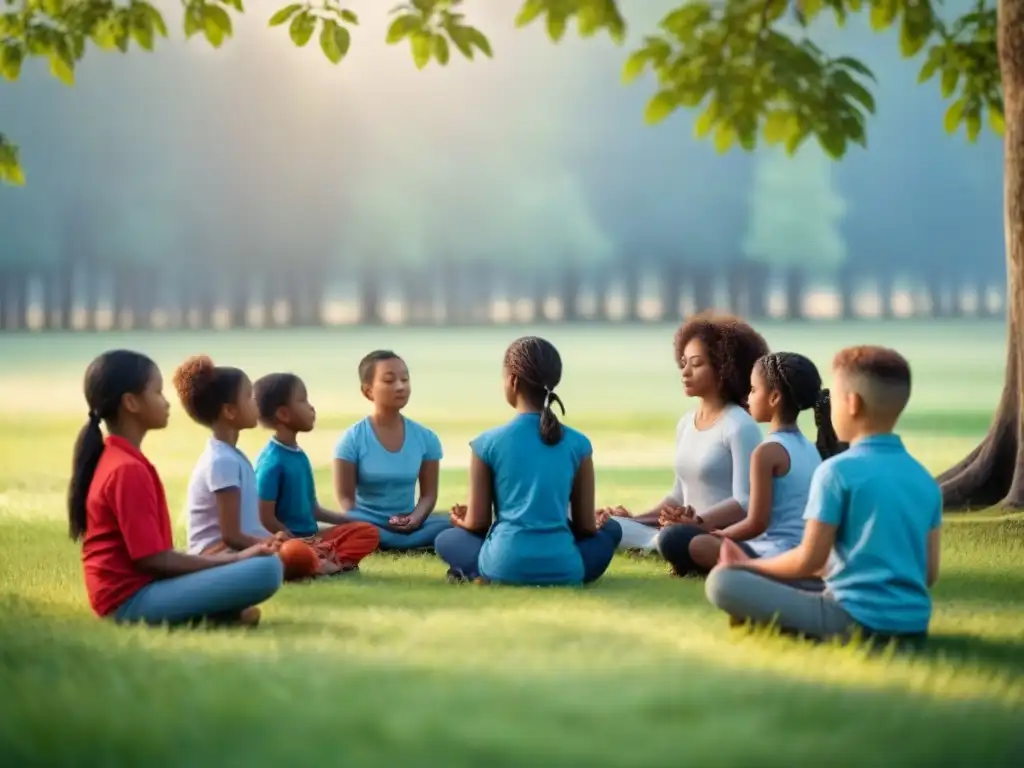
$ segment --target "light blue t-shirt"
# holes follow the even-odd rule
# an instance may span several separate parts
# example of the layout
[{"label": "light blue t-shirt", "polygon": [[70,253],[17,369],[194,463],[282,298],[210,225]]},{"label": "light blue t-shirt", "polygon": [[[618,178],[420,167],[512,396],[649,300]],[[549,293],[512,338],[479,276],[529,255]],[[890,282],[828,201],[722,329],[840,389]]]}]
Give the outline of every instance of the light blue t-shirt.
[{"label": "light blue t-shirt", "polygon": [[880,633],[906,634],[926,632],[933,607],[927,585],[927,539],[930,532],[941,525],[942,499],[938,483],[906,450],[896,434],[875,435],[857,442],[848,451],[826,460],[814,474],[805,519],[837,526],[832,568],[826,579],[827,587],[847,613],[862,626]]},{"label": "light blue t-shirt", "polygon": [[570,495],[580,462],[592,454],[591,442],[582,433],[564,426],[562,440],[554,446],[544,445],[539,434],[539,414],[519,414],[507,424],[485,432],[470,443],[474,452],[492,471],[495,518],[479,554],[479,572],[491,581],[512,584],[535,585],[573,585],[583,583],[584,567],[569,521]]},{"label": "light blue t-shirt", "polygon": [[316,518],[318,504],[312,465],[306,453],[299,446],[288,446],[272,438],[258,456],[255,463],[256,488],[260,501],[275,501],[275,515],[278,521],[296,537],[309,537],[315,535],[319,529]]},{"label": "light blue t-shirt", "polygon": [[765,442],[773,442],[784,447],[789,457],[789,469],[786,474],[772,479],[772,503],[768,525],[764,533],[748,541],[748,545],[761,557],[772,557],[794,548],[801,542],[805,526],[804,516],[813,475],[822,462],[818,448],[799,431],[781,431],[769,433],[765,438]]},{"label": "light blue t-shirt", "polygon": [[369,416],[353,425],[341,435],[335,450],[335,458],[356,465],[356,509],[376,518],[382,526],[393,516],[410,514],[415,509],[417,484],[422,463],[426,461],[440,461],[443,457],[441,442],[433,431],[408,418],[404,418],[405,434],[403,445],[397,453],[387,450],[377,438]]}]

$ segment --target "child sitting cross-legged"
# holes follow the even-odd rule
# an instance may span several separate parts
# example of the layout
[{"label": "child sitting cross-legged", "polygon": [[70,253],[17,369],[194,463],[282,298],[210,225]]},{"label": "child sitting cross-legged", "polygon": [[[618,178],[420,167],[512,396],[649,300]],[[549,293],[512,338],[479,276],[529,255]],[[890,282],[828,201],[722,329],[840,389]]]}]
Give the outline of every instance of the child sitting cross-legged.
[{"label": "child sitting cross-legged", "polygon": [[[814,473],[804,516],[806,524],[801,542],[793,549],[774,557],[750,558],[734,541],[722,540],[719,564],[709,575],[705,589],[710,602],[730,615],[734,622],[777,623],[782,630],[822,639],[835,637],[924,638],[933,612],[929,589],[938,579],[942,509],[941,491],[929,472],[908,453],[893,429],[911,395],[911,373],[907,361],[896,351],[868,345],[841,350],[834,360],[830,415],[838,438],[850,444],[850,449],[823,462]],[[794,587],[793,582],[813,577],[824,571],[832,554],[832,564],[825,578],[825,592],[810,592]]]},{"label": "child sitting cross-legged", "polygon": [[[317,413],[309,401],[306,387],[298,376],[288,373],[273,373],[259,379],[253,387],[261,424],[275,433],[256,459],[255,470],[261,523],[269,532],[306,540],[320,556],[319,574],[326,575],[356,569],[360,561],[376,549],[379,543],[378,529],[370,523],[349,520],[342,514],[325,510],[318,502],[310,459],[297,443],[297,434],[312,431]],[[334,526],[321,532],[317,522]]]}]

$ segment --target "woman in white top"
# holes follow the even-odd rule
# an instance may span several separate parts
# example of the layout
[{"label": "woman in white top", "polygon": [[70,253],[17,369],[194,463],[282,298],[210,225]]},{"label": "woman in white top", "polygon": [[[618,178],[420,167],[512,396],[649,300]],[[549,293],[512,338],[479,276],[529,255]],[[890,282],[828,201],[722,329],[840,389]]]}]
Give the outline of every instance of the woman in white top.
[{"label": "woman in white top", "polygon": [[[707,573],[716,565],[723,538],[734,540],[751,557],[775,556],[800,544],[804,527],[803,517],[813,474],[823,460],[844,449],[831,425],[828,391],[822,390],[820,374],[810,359],[794,353],[774,353],[760,359],[751,373],[749,402],[750,414],[757,422],[769,424],[769,433],[751,456],[748,511],[745,518],[726,527],[712,528],[707,523],[675,526],[664,531],[659,542],[661,551],[676,573]],[[797,424],[799,413],[813,408],[818,431],[817,444],[812,443],[801,433]]]},{"label": "woman in white top", "polygon": [[650,551],[658,546],[659,533],[666,525],[697,521],[721,529],[744,518],[749,494],[749,468],[751,455],[762,439],[761,430],[746,410],[751,372],[756,361],[768,352],[766,341],[748,324],[733,316],[702,312],[686,321],[675,334],[674,347],[686,395],[698,399],[698,406],[680,419],[676,430],[675,481],[671,493],[644,514],[634,515],[622,507],[604,509],[599,512],[599,523],[609,516],[616,517],[624,532],[620,548]]}]

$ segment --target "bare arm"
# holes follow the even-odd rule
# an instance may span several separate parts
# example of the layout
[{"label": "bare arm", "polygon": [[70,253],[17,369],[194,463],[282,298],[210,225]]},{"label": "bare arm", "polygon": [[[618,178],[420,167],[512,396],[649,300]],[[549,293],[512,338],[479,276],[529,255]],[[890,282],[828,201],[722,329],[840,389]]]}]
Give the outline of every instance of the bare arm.
[{"label": "bare arm", "polygon": [[580,462],[574,480],[570,500],[570,510],[573,530],[578,536],[587,537],[595,535],[597,531],[595,508],[595,474],[592,456],[588,456]]},{"label": "bare arm", "polygon": [[816,577],[825,567],[834,544],[837,527],[812,519],[807,520],[803,539],[797,547],[775,557],[762,559],[753,559],[745,562],[741,567],[777,580],[788,581]]},{"label": "bare arm", "polygon": [[332,525],[342,525],[352,522],[343,514],[331,511],[324,508],[318,504],[314,510],[314,518],[319,522],[323,522]]},{"label": "bare arm", "polygon": [[418,481],[419,485],[419,497],[416,505],[411,515],[416,525],[421,524],[433,511],[437,502],[439,487],[439,461],[433,460],[424,460],[421,464]]},{"label": "bare arm", "polygon": [[[774,442],[766,442],[758,446],[751,457],[750,470],[750,498],[746,516],[739,521],[721,530],[723,536],[738,541],[749,540],[765,532],[770,521],[773,499],[773,478],[787,473],[789,469],[789,454],[783,446]],[[703,518],[707,522],[707,514]]]},{"label": "bare arm", "polygon": [[926,583],[929,588],[935,585],[939,577],[940,569],[941,528],[936,527],[929,532],[927,540]]},{"label": "bare arm", "polygon": [[473,452],[469,470],[469,484],[466,515],[460,526],[474,533],[485,534],[490,527],[492,520],[493,497],[492,492],[492,473],[490,467]]},{"label": "bare arm", "polygon": [[240,551],[260,543],[261,539],[244,534],[241,530],[241,512],[240,507],[241,493],[239,488],[233,487],[220,490],[215,493],[218,508],[219,522],[222,540],[229,548]]},{"label": "bare arm", "polygon": [[286,534],[288,537],[292,537],[291,532],[284,526],[280,522],[276,516],[276,501],[269,501],[260,499],[259,504],[259,511],[260,521],[264,528],[268,530],[271,534],[282,533]]},{"label": "bare arm", "polygon": [[172,550],[167,550],[135,561],[135,565],[141,570],[159,579],[184,575],[239,561],[239,553],[234,552],[217,555],[191,555]]},{"label": "bare arm", "polygon": [[355,501],[357,478],[356,464],[335,458],[333,476],[335,497],[342,513],[347,512],[355,508]]}]

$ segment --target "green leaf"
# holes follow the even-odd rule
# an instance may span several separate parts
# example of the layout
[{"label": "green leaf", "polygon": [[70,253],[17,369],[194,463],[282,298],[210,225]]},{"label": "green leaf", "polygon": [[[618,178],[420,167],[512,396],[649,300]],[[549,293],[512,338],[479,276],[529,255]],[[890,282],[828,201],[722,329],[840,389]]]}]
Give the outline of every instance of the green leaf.
[{"label": "green leaf", "polygon": [[726,154],[736,141],[737,137],[737,133],[731,124],[724,122],[719,122],[716,127],[713,141],[715,149],[719,154]]},{"label": "green leaf", "polygon": [[828,130],[823,133],[818,133],[818,142],[822,149],[834,160],[838,160],[842,158],[845,153],[847,141],[844,133],[840,130],[838,125],[830,125]]},{"label": "green leaf", "polygon": [[906,58],[913,57],[921,50],[931,35],[933,28],[929,16],[911,16],[909,11],[903,15],[900,32],[900,52]]},{"label": "green leaf", "polygon": [[767,144],[771,146],[781,144],[787,140],[792,132],[795,126],[789,113],[779,110],[774,110],[767,115],[763,129],[763,136]]},{"label": "green leaf", "polygon": [[429,63],[432,53],[432,34],[426,31],[417,31],[411,35],[411,45],[413,60],[416,67],[421,70],[425,68]]},{"label": "green leaf", "polygon": [[131,35],[138,45],[145,50],[152,51],[154,43],[154,31],[151,19],[147,16],[138,13],[134,13],[131,18]]},{"label": "green leaf", "polygon": [[661,90],[650,100],[646,106],[644,114],[644,119],[646,123],[653,125],[661,122],[677,109],[678,105],[678,101],[674,92],[669,90]]},{"label": "green leaf", "polygon": [[941,95],[945,98],[951,97],[955,91],[960,77],[960,71],[954,66],[948,66],[943,70],[941,82]]},{"label": "green leaf", "polygon": [[1005,119],[1003,114],[1001,111],[994,109],[990,106],[988,112],[990,129],[999,136],[1003,136],[1005,131]]},{"label": "green leaf", "polygon": [[203,21],[197,8],[190,8],[185,12],[184,19],[184,30],[187,40],[203,29]]},{"label": "green leaf", "polygon": [[359,22],[357,14],[348,9],[342,9],[340,12],[340,16],[342,20],[351,25],[358,26]]},{"label": "green leaf", "polygon": [[319,40],[321,48],[325,56],[331,63],[338,64],[348,52],[351,40],[351,36],[348,30],[332,19],[326,19],[322,26]]},{"label": "green leaf", "polygon": [[559,42],[564,36],[566,29],[566,16],[549,10],[546,26],[549,38],[554,42]]},{"label": "green leaf", "polygon": [[844,70],[840,70],[835,76],[834,81],[836,86],[840,93],[860,103],[869,113],[874,114],[876,107],[874,98],[870,92],[854,79]]},{"label": "green leaf", "polygon": [[242,0],[220,0],[224,3],[233,7],[236,11],[240,13],[244,13],[244,8]]},{"label": "green leaf", "polygon": [[290,38],[297,47],[304,47],[309,41],[316,27],[317,19],[306,11],[302,11],[292,19],[289,29]]},{"label": "green leaf", "polygon": [[963,118],[966,103],[965,99],[961,98],[953,102],[949,107],[945,113],[943,122],[945,130],[951,134],[956,132]]},{"label": "green leaf", "polygon": [[609,17],[606,21],[605,26],[608,32],[609,36],[615,43],[620,44],[625,41],[627,30],[626,23],[622,15],[617,12],[614,6],[608,11]]},{"label": "green leaf", "polygon": [[7,80],[14,81],[19,78],[24,57],[24,51],[21,45],[15,41],[11,41],[4,44],[0,51],[0,71]]},{"label": "green leaf", "polygon": [[643,73],[647,66],[650,59],[649,51],[644,48],[634,52],[628,57],[623,66],[622,75],[622,81],[627,84],[632,82],[638,78]]},{"label": "green leaf", "polygon": [[872,6],[870,13],[870,23],[873,30],[877,32],[887,29],[895,21],[896,9],[895,0],[882,0]]},{"label": "green leaf", "polygon": [[716,118],[715,111],[710,107],[696,119],[694,126],[694,136],[698,139],[703,139],[708,135],[714,126]]},{"label": "green leaf", "polygon": [[871,69],[857,59],[850,57],[845,56],[834,59],[832,63],[835,65],[854,72],[873,81],[878,82]]},{"label": "green leaf", "polygon": [[411,14],[406,14],[395,18],[389,26],[387,33],[386,40],[387,44],[394,45],[400,42],[411,34],[423,28],[423,22],[421,17]]},{"label": "green leaf", "polygon": [[491,45],[487,37],[477,28],[470,26],[462,27],[466,32],[469,42],[483,53],[489,58],[493,58],[493,53]]},{"label": "green leaf", "polygon": [[50,73],[67,85],[73,86],[75,81],[74,67],[74,63],[66,49],[55,48],[49,55]]},{"label": "green leaf", "polygon": [[233,30],[232,20],[229,15],[222,7],[212,4],[206,4],[202,8],[204,23],[204,32],[207,39],[215,48],[219,47],[227,37],[231,37]]},{"label": "green leaf", "polygon": [[157,35],[163,38],[168,38],[168,30],[165,22],[160,12],[153,6],[146,2],[136,2],[132,7],[138,10],[138,13],[148,19],[152,28]]},{"label": "green leaf", "polygon": [[274,27],[282,25],[286,22],[296,13],[302,9],[303,5],[300,3],[293,3],[280,9],[272,15],[269,21],[269,26]]},{"label": "green leaf", "polygon": [[589,38],[594,36],[601,28],[603,24],[603,19],[594,5],[584,5],[579,10],[576,16],[579,36],[583,38]]},{"label": "green leaf", "polygon": [[450,57],[450,50],[448,41],[442,34],[434,34],[432,38],[432,49],[433,56],[438,63],[443,66],[448,64]]},{"label": "green leaf", "polygon": [[975,108],[966,114],[965,121],[967,137],[970,142],[975,142],[980,134],[981,128],[981,121],[980,108]]},{"label": "green leaf", "polygon": [[518,28],[522,28],[533,22],[537,17],[543,13],[545,6],[543,0],[527,0],[516,15],[514,24]]},{"label": "green leaf", "polygon": [[919,72],[917,80],[919,84],[930,80],[944,63],[945,55],[945,51],[942,47],[936,46],[930,50]]}]

